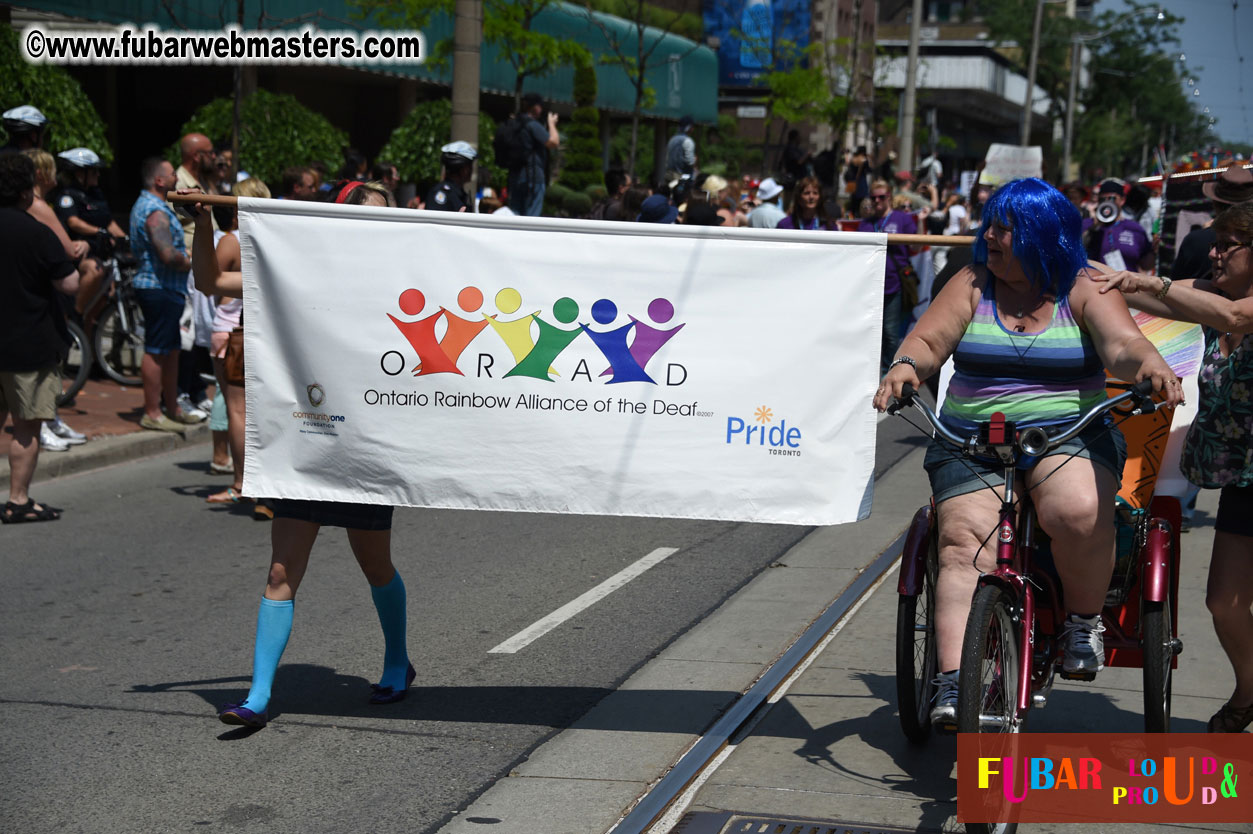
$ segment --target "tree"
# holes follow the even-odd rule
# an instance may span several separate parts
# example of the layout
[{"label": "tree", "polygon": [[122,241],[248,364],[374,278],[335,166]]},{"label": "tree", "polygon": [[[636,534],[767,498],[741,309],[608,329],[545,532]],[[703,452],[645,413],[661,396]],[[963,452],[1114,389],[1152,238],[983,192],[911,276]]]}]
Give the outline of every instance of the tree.
[{"label": "tree", "polygon": [[1093,22],[1096,32],[1110,31],[1109,35],[1091,43],[1092,59],[1089,68],[1094,80],[1083,97],[1084,112],[1077,119],[1075,147],[1079,161],[1089,170],[1101,167],[1106,173],[1119,176],[1147,168],[1151,148],[1164,144],[1174,156],[1174,149],[1188,150],[1208,144],[1214,138],[1208,127],[1208,118],[1200,113],[1193,96],[1185,92],[1182,70],[1177,58],[1179,44],[1177,29],[1183,20],[1167,14],[1164,20],[1156,20],[1156,6],[1130,4],[1139,13],[1121,20],[1112,13],[1105,13]]},{"label": "tree", "polygon": [[104,123],[77,81],[60,66],[29,63],[21,56],[18,33],[7,26],[0,28],[0,79],[0,112],[22,105],[34,105],[49,119],[50,124],[44,144],[54,153],[74,147],[86,147],[96,152],[104,164],[111,164],[114,152],[108,142]]},{"label": "tree", "polygon": [[655,27],[662,30],[649,43],[645,36],[650,25],[647,4],[642,0],[624,0],[622,15],[631,25],[631,35],[625,35],[611,28],[593,13],[590,5],[585,9],[586,21],[602,33],[610,52],[600,59],[604,64],[621,67],[634,91],[631,125],[631,137],[627,161],[627,171],[634,177],[636,173],[636,160],[638,148],[639,124],[644,108],[655,101],[655,92],[647,80],[647,73],[676,58],[680,60],[700,46],[697,42],[681,55],[667,54],[664,60],[652,58],[657,50],[684,17],[680,12],[668,12],[664,25]]},{"label": "tree", "polygon": [[[526,79],[545,75],[560,67],[591,58],[582,44],[534,31],[535,20],[544,11],[555,4],[557,0],[483,0],[483,42],[496,48],[515,71],[514,108],[516,113],[519,109]],[[445,15],[451,19],[455,0],[351,0],[358,17],[365,18],[374,13],[379,23],[388,27],[425,29],[436,16]],[[431,50],[430,63],[435,66],[446,66],[452,52],[452,38],[437,43]]]},{"label": "tree", "polygon": [[[239,168],[272,185],[278,183],[286,167],[322,162],[332,171],[340,166],[344,149],[348,146],[347,134],[334,126],[323,116],[304,106],[292,96],[258,89],[242,101],[240,113],[240,151]],[[231,135],[234,98],[223,97],[215,99],[197,110],[180,129],[179,136],[198,131],[218,143]],[[166,157],[176,163],[179,159],[178,146],[174,144],[167,150]]]},{"label": "tree", "polygon": [[[402,180],[422,184],[438,182],[440,174],[440,148],[447,143],[450,132],[452,106],[449,99],[441,98],[418,103],[393,131],[378,157],[395,165]],[[505,182],[506,172],[496,165],[492,141],[496,125],[488,114],[479,113],[478,156],[476,161],[480,169],[486,169],[496,185]]]},{"label": "tree", "polygon": [[[1171,132],[1175,133],[1175,145],[1190,147],[1204,142],[1209,127],[1183,89],[1180,65],[1173,59],[1179,45],[1178,28],[1183,19],[1167,13],[1158,21],[1158,6],[1130,1],[1130,11],[1106,12],[1087,22],[1063,16],[1061,9],[1047,4],[1038,45],[1037,84],[1049,94],[1050,119],[1065,117],[1071,75],[1070,54],[1073,36],[1102,35],[1085,43],[1092,56],[1088,69],[1093,80],[1082,99],[1083,112],[1076,117],[1075,151],[1082,168],[1100,167],[1108,173],[1122,174],[1142,168],[1153,146],[1171,143]],[[984,0],[981,7],[992,41],[1013,47],[1007,53],[1025,66],[1031,39],[1036,0]]]},{"label": "tree", "polygon": [[573,90],[576,107],[572,114],[566,136],[567,147],[560,177],[562,184],[572,189],[581,191],[590,186],[600,184],[603,178],[599,132],[599,111],[594,107],[597,91],[597,81],[593,62],[589,59],[579,63],[575,69]]}]

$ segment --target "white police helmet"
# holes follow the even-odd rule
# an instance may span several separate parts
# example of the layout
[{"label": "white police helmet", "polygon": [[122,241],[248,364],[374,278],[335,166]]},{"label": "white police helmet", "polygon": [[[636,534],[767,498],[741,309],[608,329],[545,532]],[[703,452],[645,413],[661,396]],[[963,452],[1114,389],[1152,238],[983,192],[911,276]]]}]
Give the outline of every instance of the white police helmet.
[{"label": "white police helmet", "polygon": [[455,141],[441,147],[441,160],[444,165],[461,165],[473,162],[477,156],[477,150],[466,141]]},{"label": "white police helmet", "polygon": [[72,167],[85,169],[103,167],[101,160],[95,152],[87,148],[79,147],[60,152],[57,156]]},{"label": "white police helmet", "polygon": [[2,117],[5,128],[11,132],[24,132],[37,130],[45,126],[48,120],[41,111],[31,105],[23,105],[3,112]]}]

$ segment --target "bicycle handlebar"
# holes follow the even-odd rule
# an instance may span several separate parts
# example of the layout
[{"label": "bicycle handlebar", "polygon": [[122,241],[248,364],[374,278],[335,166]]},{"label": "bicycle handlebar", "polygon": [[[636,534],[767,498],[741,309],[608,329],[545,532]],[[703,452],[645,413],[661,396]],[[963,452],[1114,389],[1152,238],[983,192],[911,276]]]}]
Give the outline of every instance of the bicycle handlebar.
[{"label": "bicycle handlebar", "polygon": [[[1146,379],[1137,383],[1124,393],[1109,399],[1095,406],[1057,434],[1051,434],[1042,427],[1030,427],[1021,431],[1014,440],[1014,446],[1025,455],[1040,456],[1076,436],[1097,418],[1128,400],[1135,400],[1133,414],[1151,414],[1157,406],[1152,400],[1152,380]],[[911,405],[922,413],[938,435],[959,448],[966,454],[975,454],[979,452],[979,439],[977,435],[963,438],[943,425],[933,410],[917,398],[915,389],[908,383],[903,386],[901,398],[895,398],[886,411],[895,416],[905,405]]]}]

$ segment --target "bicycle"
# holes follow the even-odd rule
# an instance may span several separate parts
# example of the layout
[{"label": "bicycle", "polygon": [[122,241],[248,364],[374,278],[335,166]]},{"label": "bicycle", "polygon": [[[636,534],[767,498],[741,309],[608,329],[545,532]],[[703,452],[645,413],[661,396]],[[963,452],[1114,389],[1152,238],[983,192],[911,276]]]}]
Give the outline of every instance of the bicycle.
[{"label": "bicycle", "polygon": [[136,261],[128,251],[117,251],[110,240],[110,250],[101,262],[106,276],[100,288],[86,306],[85,311],[94,311],[104,305],[89,328],[84,328],[94,357],[100,368],[109,378],[123,385],[136,386],[141,384],[141,366],[144,350],[144,320],[132,284],[136,269]]},{"label": "bicycle", "polygon": [[73,404],[76,396],[89,378],[93,361],[93,354],[88,337],[79,324],[71,318],[66,318],[66,325],[70,338],[67,354],[61,364],[62,390],[55,400],[58,407]]},{"label": "bicycle", "polygon": [[[1036,556],[1042,556],[1047,539],[1036,527],[1034,507],[1028,492],[1015,509],[1014,473],[1021,454],[1039,457],[1077,435],[1096,419],[1130,401],[1132,410],[1119,412],[1127,417],[1154,411],[1150,384],[1145,381],[1095,407],[1068,426],[1050,433],[1036,426],[1019,431],[999,414],[968,439],[951,432],[908,386],[888,411],[894,415],[906,404],[918,409],[932,426],[938,438],[966,456],[996,459],[1003,466],[1006,477],[997,527],[996,569],[979,577],[964,638],[959,677],[957,732],[1019,732],[1030,708],[1045,706],[1061,661],[1061,628],[1065,613],[1058,580]],[[1106,630],[1107,666],[1143,667],[1146,732],[1169,732],[1172,671],[1182,647],[1175,630],[1177,578],[1179,505],[1177,499],[1155,496],[1148,511],[1123,511],[1120,551],[1102,614]],[[897,674],[899,718],[905,734],[912,742],[922,743],[930,732],[929,707],[935,694],[936,654],[933,593],[938,572],[935,508],[927,505],[916,513],[907,535],[898,585]]]}]

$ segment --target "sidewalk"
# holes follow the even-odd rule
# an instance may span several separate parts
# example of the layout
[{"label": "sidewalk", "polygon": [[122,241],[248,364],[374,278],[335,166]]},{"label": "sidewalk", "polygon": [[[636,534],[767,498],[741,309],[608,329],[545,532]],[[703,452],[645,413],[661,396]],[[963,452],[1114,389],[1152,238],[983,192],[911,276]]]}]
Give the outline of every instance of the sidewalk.
[{"label": "sidewalk", "polygon": [[[569,729],[549,740],[443,827],[438,834],[474,834],[489,822],[510,833],[591,834],[608,831],[655,784],[798,634],[893,541],[928,493],[919,450],[907,456],[876,483],[872,516],[857,524],[817,529],[693,629],[678,639]],[[691,804],[662,817],[649,834],[728,834],[732,832],[963,831],[956,819],[955,736],[933,735],[925,746],[914,747],[903,737],[896,713],[894,650],[897,569],[893,568],[780,700],[757,715],[743,738],[735,738],[688,789]],[[1231,671],[1214,633],[1203,599],[1218,492],[1203,491],[1192,531],[1183,535],[1178,629],[1184,648],[1173,678],[1172,731],[1204,732],[1207,719],[1226,699],[1232,684]],[[1089,684],[1059,681],[1046,707],[1030,713],[1025,732],[1143,732],[1141,670],[1110,667]],[[1031,834],[1120,831],[1126,826],[1023,824]],[[1205,831],[1253,832],[1253,825],[1204,826]],[[1139,825],[1137,831],[1168,832],[1188,827]]]},{"label": "sidewalk", "polygon": [[[188,427],[182,435],[142,429],[139,424],[142,415],[143,396],[142,387],[122,386],[111,380],[88,380],[71,405],[58,409],[59,417],[74,429],[87,435],[89,441],[63,452],[41,451],[34,479],[36,483],[58,477],[166,452],[194,443],[206,443],[210,436],[206,422]],[[0,455],[0,483],[7,485],[9,470],[7,455]],[[9,425],[4,430],[6,437],[13,433]]]}]

